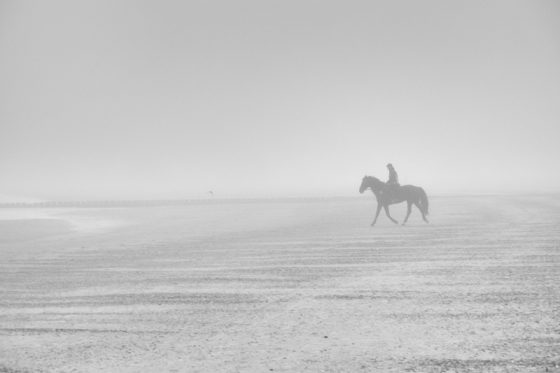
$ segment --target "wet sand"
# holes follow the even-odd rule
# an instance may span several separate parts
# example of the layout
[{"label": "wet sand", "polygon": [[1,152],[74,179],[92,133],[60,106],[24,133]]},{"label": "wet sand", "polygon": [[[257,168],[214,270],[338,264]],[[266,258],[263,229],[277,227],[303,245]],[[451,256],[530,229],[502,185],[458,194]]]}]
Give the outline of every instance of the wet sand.
[{"label": "wet sand", "polygon": [[[375,204],[372,197],[365,199],[236,203],[91,209],[48,209],[39,215],[10,219],[5,210],[0,217],[0,245],[0,372],[455,372],[560,372],[560,196],[490,196],[482,197],[443,197],[431,199],[431,224],[425,225],[415,210],[406,227],[395,226],[381,215],[377,227],[371,228]],[[392,206],[393,215],[402,221],[406,206]]]}]

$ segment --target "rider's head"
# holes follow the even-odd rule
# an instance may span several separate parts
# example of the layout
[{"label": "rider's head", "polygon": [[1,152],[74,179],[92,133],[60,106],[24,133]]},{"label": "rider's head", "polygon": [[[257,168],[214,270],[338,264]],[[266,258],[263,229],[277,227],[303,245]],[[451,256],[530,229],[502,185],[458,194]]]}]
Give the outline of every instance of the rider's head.
[{"label": "rider's head", "polygon": [[393,169],[393,165],[390,163],[388,163],[386,167],[389,169]]}]

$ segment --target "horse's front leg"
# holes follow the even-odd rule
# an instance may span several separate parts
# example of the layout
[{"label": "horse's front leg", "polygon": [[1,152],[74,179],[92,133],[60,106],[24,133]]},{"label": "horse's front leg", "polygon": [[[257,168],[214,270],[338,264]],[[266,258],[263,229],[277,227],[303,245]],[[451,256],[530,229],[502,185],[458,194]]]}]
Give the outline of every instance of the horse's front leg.
[{"label": "horse's front leg", "polygon": [[376,214],[374,219],[371,225],[372,226],[374,226],[375,225],[381,210],[382,206],[379,202],[377,205],[377,207]]},{"label": "horse's front leg", "polygon": [[387,216],[393,223],[398,224],[398,221],[394,219],[390,216],[390,211],[389,213],[388,205],[385,205],[384,208]]}]

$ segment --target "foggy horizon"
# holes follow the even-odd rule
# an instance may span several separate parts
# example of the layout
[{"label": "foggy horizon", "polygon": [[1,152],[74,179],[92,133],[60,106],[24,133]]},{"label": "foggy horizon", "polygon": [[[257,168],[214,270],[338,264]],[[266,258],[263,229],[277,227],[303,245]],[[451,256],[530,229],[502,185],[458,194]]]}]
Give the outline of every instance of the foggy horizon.
[{"label": "foggy horizon", "polygon": [[552,1],[504,1],[452,3],[446,1],[408,2],[323,2],[309,1],[265,2],[145,2],[0,1],[0,195],[0,202],[26,200],[167,199],[204,198],[212,190],[217,198],[356,196],[362,176],[371,175],[387,181],[386,163],[394,164],[402,184],[419,185],[431,194],[560,192],[560,176],[553,165],[560,159],[558,140],[560,133],[560,4]]},{"label": "foggy horizon", "polygon": [[[90,203],[113,202],[117,203],[124,202],[148,202],[167,201],[171,202],[192,201],[216,201],[237,200],[241,201],[250,200],[281,200],[300,199],[305,200],[324,199],[369,198],[374,202],[376,197],[369,190],[361,194],[356,190],[350,189],[338,192],[334,191],[328,192],[307,192],[303,191],[276,193],[267,193],[263,192],[257,193],[222,193],[213,191],[213,196],[209,192],[176,194],[168,193],[151,194],[146,193],[112,194],[99,194],[91,193],[79,195],[58,195],[54,194],[44,197],[0,194],[0,205],[54,203]],[[524,190],[489,190],[427,190],[433,198],[441,197],[504,196],[525,196],[533,194],[537,196],[548,195],[556,195],[560,193],[556,189]]]}]

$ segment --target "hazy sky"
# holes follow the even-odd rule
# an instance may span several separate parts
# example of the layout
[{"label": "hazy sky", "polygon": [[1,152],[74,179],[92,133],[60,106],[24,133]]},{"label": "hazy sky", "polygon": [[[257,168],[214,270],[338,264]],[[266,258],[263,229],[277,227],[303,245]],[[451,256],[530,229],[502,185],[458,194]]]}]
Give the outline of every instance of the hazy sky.
[{"label": "hazy sky", "polygon": [[203,1],[44,1],[0,0],[0,195],[52,199],[139,198],[184,198],[204,195],[209,189],[221,196],[355,195],[363,174],[387,178],[386,162],[394,163],[402,182],[424,186],[429,193],[544,191],[560,191],[560,1],[447,1],[311,1],[307,0]]}]

